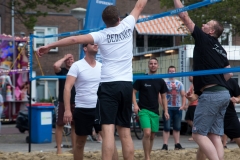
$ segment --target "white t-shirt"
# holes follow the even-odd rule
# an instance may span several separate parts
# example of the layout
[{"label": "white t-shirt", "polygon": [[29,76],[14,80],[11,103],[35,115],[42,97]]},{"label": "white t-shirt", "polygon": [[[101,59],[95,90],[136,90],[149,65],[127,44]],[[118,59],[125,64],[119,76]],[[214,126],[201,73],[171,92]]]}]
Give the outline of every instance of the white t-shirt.
[{"label": "white t-shirt", "polygon": [[69,75],[77,78],[76,79],[74,86],[75,86],[76,93],[75,100],[75,107],[78,108],[94,108],[96,107],[97,97],[97,92],[100,81],[101,71],[101,63],[100,63],[96,61],[96,63],[95,67],[91,67],[86,61],[84,58],[72,64],[67,75]]},{"label": "white t-shirt", "polygon": [[106,28],[103,30],[96,32],[94,32],[90,33],[94,39],[94,43],[98,45],[101,52],[100,52],[102,60],[101,81],[102,82],[125,81],[132,81],[132,62],[133,52],[132,54],[133,46],[133,32],[136,21],[134,17],[131,15],[129,15],[121,21],[119,25],[115,27]]}]

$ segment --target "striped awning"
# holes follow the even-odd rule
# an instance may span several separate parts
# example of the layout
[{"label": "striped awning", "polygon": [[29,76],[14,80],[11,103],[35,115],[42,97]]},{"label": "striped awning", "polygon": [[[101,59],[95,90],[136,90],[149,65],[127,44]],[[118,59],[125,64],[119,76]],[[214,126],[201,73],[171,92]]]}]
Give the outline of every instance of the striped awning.
[{"label": "striped awning", "polygon": [[[168,16],[148,21],[147,22],[137,23],[135,26],[136,29],[139,34],[148,35],[185,35],[190,33],[188,29],[186,27],[181,19],[176,15],[172,16]],[[149,17],[145,15],[141,15],[139,18],[139,19],[147,17]]]}]

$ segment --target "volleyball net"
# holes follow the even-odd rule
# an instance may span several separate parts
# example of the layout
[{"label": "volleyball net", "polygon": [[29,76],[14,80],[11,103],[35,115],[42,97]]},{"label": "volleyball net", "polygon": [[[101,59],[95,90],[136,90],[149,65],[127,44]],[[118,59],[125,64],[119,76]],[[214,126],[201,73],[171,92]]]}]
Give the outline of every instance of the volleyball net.
[{"label": "volleyball net", "polygon": [[[204,71],[192,72],[193,56],[193,51],[194,45],[189,44],[185,44],[173,45],[173,47],[167,47],[162,44],[165,43],[164,38],[167,41],[172,40],[170,37],[176,33],[174,32],[180,32],[180,42],[185,36],[189,35],[189,32],[176,14],[181,12],[188,11],[192,10],[219,2],[222,0],[204,0],[204,1],[197,3],[178,9],[171,10],[166,12],[154,15],[148,16],[143,16],[137,21],[136,30],[144,32],[144,27],[148,26],[148,29],[151,28],[152,30],[145,30],[145,32],[152,32],[151,36],[157,36],[154,33],[155,30],[160,28],[162,33],[169,32],[171,34],[163,34],[164,37],[160,40],[161,44],[157,47],[138,47],[138,43],[135,35],[135,44],[133,50],[133,69],[134,79],[148,79],[149,77],[143,74],[148,73],[148,62],[150,57],[154,57],[158,59],[159,65],[158,74],[153,76],[152,78],[165,78],[176,77],[184,83],[188,81],[186,77],[190,76],[218,74],[233,72],[236,77],[239,77],[238,73],[236,73],[240,71],[240,62],[238,61],[240,58],[240,47],[232,44],[237,43],[232,41],[230,33],[224,33],[220,40],[221,42],[226,41],[232,45],[223,45],[224,49],[227,51],[230,64],[232,68],[224,69],[220,69],[210,70]],[[70,53],[74,54],[79,53],[79,45],[75,45],[66,47],[59,47],[57,53],[53,53],[46,55],[42,58],[37,58],[34,53],[34,44],[40,41],[51,38],[56,38],[58,39],[70,36],[84,34],[104,29],[104,27],[97,28],[84,30],[64,33],[51,35],[30,35],[30,58],[30,81],[45,78],[65,78],[65,76],[60,76],[50,75],[47,73],[53,73],[49,70],[54,70],[51,68],[42,72],[46,73],[41,75],[32,76],[33,67],[37,65],[36,62],[42,65],[49,63],[53,64],[60,58],[56,54],[64,56],[64,54]],[[178,73],[172,74],[166,74],[169,66],[175,66]],[[150,39],[153,41],[155,39]]]}]

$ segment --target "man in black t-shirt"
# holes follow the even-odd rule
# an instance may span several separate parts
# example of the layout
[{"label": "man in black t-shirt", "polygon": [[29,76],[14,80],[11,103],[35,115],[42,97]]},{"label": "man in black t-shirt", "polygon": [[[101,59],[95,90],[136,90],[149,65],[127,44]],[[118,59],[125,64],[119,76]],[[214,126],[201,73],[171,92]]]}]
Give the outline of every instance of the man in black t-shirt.
[{"label": "man in black t-shirt", "polygon": [[[227,81],[227,85],[231,96],[232,97],[230,102],[226,110],[225,116],[224,119],[224,132],[230,139],[235,141],[238,145],[240,149],[240,124],[239,119],[236,112],[235,108],[234,103],[240,103],[240,89],[238,84],[237,81],[231,78]],[[226,144],[223,145],[226,146]]]},{"label": "man in black t-shirt", "polygon": [[[62,152],[61,147],[62,139],[62,135],[63,127],[65,124],[63,121],[64,112],[65,110],[63,97],[65,82],[67,80],[63,79],[59,79],[59,87],[58,104],[58,108],[56,114],[56,127],[55,136],[57,148],[57,154],[61,154]],[[67,75],[68,72],[71,66],[74,62],[74,58],[72,54],[66,54],[64,57],[54,63],[53,68],[54,66],[54,71],[56,75],[63,76]],[[72,114],[75,107],[75,88],[73,87],[71,91],[71,108]],[[71,131],[72,147],[74,146],[75,142],[75,128],[73,122],[71,122]],[[61,67],[63,63],[65,63],[65,67]]]},{"label": "man in black t-shirt", "polygon": [[[195,91],[194,90],[195,94],[191,94],[187,93],[186,97],[191,101],[197,99],[200,95],[198,102],[195,112],[192,131],[194,140],[199,146],[197,155],[197,159],[201,159],[201,156],[205,154],[208,159],[220,160],[224,158],[224,153],[220,136],[222,136],[224,132],[223,129],[223,121],[225,112],[227,107],[229,103],[230,97],[229,93],[226,87],[226,81],[233,75],[230,73],[228,74],[219,74],[198,76],[194,76],[193,83]],[[217,20],[212,20],[202,25],[201,29],[195,25],[193,21],[189,17],[187,12],[180,12],[179,16],[191,33],[195,41],[195,46],[193,56],[193,71],[226,68],[230,67],[227,57],[227,53],[226,52],[218,41],[218,37],[219,38],[223,31],[223,27]],[[174,0],[175,9],[184,7],[180,0]]]},{"label": "man in black t-shirt", "polygon": [[[164,115],[166,119],[169,119],[169,117],[167,105],[166,93],[168,89],[164,80],[160,78],[161,79],[152,79],[140,80],[136,80],[133,86],[133,96],[134,112],[139,115],[141,127],[142,128],[144,132],[144,136],[142,140],[144,149],[145,159],[150,159],[150,155],[152,148],[155,135],[156,134],[154,133],[159,131],[159,101],[160,99],[164,110]],[[152,74],[156,74],[158,67],[158,60],[155,58],[151,58],[148,63],[149,70],[148,74],[150,79]],[[136,97],[136,93],[139,92],[139,101],[137,104]]]}]

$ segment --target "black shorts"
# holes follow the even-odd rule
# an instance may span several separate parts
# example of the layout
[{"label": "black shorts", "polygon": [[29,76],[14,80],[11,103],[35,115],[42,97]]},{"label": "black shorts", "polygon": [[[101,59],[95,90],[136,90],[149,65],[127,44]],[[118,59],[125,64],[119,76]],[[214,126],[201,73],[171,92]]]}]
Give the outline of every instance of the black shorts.
[{"label": "black shorts", "polygon": [[240,136],[240,124],[236,111],[232,109],[227,108],[224,119],[224,134],[225,134],[231,139],[235,138],[239,138]]},{"label": "black shorts", "polygon": [[185,120],[188,120],[193,121],[194,117],[194,113],[196,108],[196,105],[191,105],[193,106],[189,106],[185,116]]},{"label": "black shorts", "polygon": [[73,117],[75,124],[75,131],[78,136],[92,135],[93,127],[97,133],[100,131],[101,131],[101,126],[98,124],[94,124],[96,112],[96,108],[75,108],[74,112]]},{"label": "black shorts", "polygon": [[133,89],[132,86],[132,82],[117,81],[115,82],[108,82],[100,83],[97,94],[98,96],[98,104],[97,109],[98,117],[96,117],[96,121],[100,124],[113,124],[128,128],[130,128],[131,121],[132,107],[132,93]]}]

